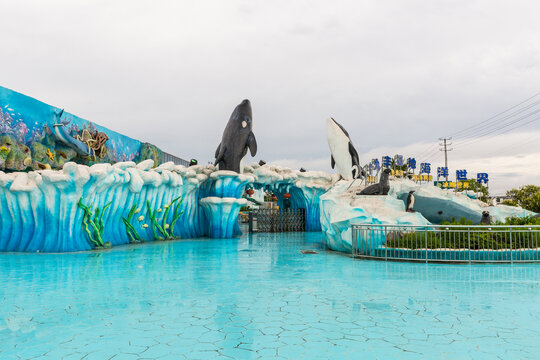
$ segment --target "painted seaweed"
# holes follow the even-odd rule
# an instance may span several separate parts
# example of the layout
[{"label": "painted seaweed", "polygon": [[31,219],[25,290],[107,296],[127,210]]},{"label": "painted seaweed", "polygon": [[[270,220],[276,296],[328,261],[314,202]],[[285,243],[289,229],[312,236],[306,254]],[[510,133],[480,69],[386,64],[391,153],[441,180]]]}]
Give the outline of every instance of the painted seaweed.
[{"label": "painted seaweed", "polygon": [[[183,212],[180,211],[180,206],[182,202],[180,195],[168,204],[164,206],[165,209],[161,223],[157,217],[160,212],[163,210],[160,208],[154,211],[151,208],[150,201],[147,201],[147,211],[152,225],[152,229],[155,239],[160,240],[166,240],[175,238],[174,233],[174,228],[177,221]],[[172,219],[170,224],[167,223],[168,215],[170,211],[171,207],[173,207]]]},{"label": "painted seaweed", "polygon": [[134,214],[138,212],[138,204],[134,204],[131,208],[128,214],[127,218],[122,217],[122,219],[124,223],[126,228],[126,232],[128,236],[130,243],[139,243],[143,241],[143,240],[140,236],[135,228],[131,223],[132,217],[133,219]]},{"label": "painted seaweed", "polygon": [[83,198],[81,197],[77,203],[78,207],[82,209],[84,213],[82,221],[82,226],[87,235],[87,239],[90,244],[95,248],[111,248],[111,242],[103,242],[103,235],[105,224],[104,226],[103,216],[105,212],[112,203],[112,201],[105,205],[102,210],[97,206],[94,214],[93,209],[93,203],[88,206],[83,203]]}]

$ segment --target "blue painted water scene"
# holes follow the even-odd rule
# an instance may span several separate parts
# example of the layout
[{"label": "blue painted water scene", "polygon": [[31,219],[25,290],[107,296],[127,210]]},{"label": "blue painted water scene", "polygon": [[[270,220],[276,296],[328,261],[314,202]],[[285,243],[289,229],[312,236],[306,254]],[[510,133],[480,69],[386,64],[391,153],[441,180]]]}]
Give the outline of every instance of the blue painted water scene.
[{"label": "blue painted water scene", "polygon": [[340,2],[166,1],[154,3],[121,0],[108,3],[56,2],[10,2],[0,5],[2,42],[0,94],[0,359],[133,360],[160,359],[540,359],[540,86],[538,1],[522,1],[509,7],[503,2]]}]

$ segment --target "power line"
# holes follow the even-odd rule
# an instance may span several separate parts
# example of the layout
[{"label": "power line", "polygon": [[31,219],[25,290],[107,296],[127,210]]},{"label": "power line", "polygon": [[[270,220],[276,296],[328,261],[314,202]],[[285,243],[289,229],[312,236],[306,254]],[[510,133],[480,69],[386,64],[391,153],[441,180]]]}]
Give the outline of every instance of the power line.
[{"label": "power line", "polygon": [[[510,114],[502,118],[500,118],[498,123],[494,123],[481,128],[476,129],[471,131],[464,135],[460,135],[456,138],[465,138],[463,139],[474,137],[478,134],[491,129],[496,126],[499,126],[505,123],[503,122],[510,119],[513,117],[522,113],[525,111],[535,107],[536,105],[540,104],[540,100],[530,105]],[[533,111],[518,119],[522,120],[537,113],[538,109],[535,110],[537,111]],[[512,122],[514,121],[509,121]]]},{"label": "power line", "polygon": [[427,158],[438,152],[437,143],[435,143],[435,147],[429,152],[422,155],[416,156],[419,158]]},{"label": "power line", "polygon": [[465,145],[470,145],[474,143],[496,137],[504,134],[516,129],[527,125],[533,122],[540,120],[540,116],[527,122],[513,127],[507,130],[497,134],[487,137],[483,137],[469,140],[465,142],[460,144],[455,144],[460,146],[460,148]]},{"label": "power line", "polygon": [[432,144],[427,148],[423,151],[417,154],[417,157],[421,157],[425,155],[426,154],[431,153],[435,147],[436,147],[437,143],[433,144]]},{"label": "power line", "polygon": [[526,138],[526,139],[514,144],[507,146],[502,149],[499,149],[495,154],[491,154],[493,157],[493,155],[498,156],[508,153],[510,150],[514,150],[514,152],[517,148],[520,152],[524,147],[529,145],[533,143],[537,143],[538,144],[540,140],[540,136],[537,132],[537,134],[535,134],[531,137]]},{"label": "power line", "polygon": [[[463,139],[461,143],[458,142],[457,144],[462,145],[468,142],[473,141],[484,136],[491,134],[497,131],[505,128],[509,126],[520,122],[530,117],[539,113],[540,113],[540,109],[537,109],[537,110],[522,116],[507,123],[503,124],[503,125],[493,129],[489,129],[488,131],[482,133],[475,136],[472,135]],[[529,123],[530,122],[527,122],[514,128],[519,128],[517,127],[523,126]]]},{"label": "power line", "polygon": [[540,95],[540,91],[532,96],[513,106],[489,118],[481,122],[463,129],[453,133],[448,136],[449,138],[450,136],[457,137],[459,133],[460,134],[466,131],[477,127],[490,121],[495,119],[501,115],[506,113],[509,111],[514,109],[519,106]]},{"label": "power line", "polygon": [[[540,113],[540,109],[533,109],[540,104],[540,99],[519,108],[519,107],[540,95],[540,91],[532,96],[483,121],[465,128],[445,137],[439,138],[442,143],[435,143],[430,145],[421,152],[416,154],[417,159],[422,159],[422,162],[429,162],[436,159],[441,152],[444,152],[445,167],[448,168],[448,152],[457,147],[451,148],[447,148],[452,144],[448,142],[454,137],[460,140],[456,144],[458,149],[471,144],[507,133],[513,130],[529,124],[540,119],[539,117],[520,124],[520,122]],[[492,134],[515,124],[519,124],[496,134]],[[530,109],[534,110],[516,118],[515,117]],[[437,145],[442,147],[440,149]]]},{"label": "power line", "polygon": [[476,129],[471,129],[465,134],[461,134],[455,137],[469,137],[477,133],[481,132],[485,130],[499,125],[507,120],[528,110],[533,108],[539,104],[540,104],[540,100],[535,102],[508,114],[500,118],[496,119],[490,123],[483,126],[478,124],[476,125]]}]

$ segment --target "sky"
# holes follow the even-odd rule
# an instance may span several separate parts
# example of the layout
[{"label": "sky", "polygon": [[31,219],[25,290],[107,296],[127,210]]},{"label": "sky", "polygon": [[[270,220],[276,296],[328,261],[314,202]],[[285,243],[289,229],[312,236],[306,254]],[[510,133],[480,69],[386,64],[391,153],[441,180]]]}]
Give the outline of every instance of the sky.
[{"label": "sky", "polygon": [[[45,1],[0,0],[1,28],[0,84],[142,141],[148,141],[177,156],[205,163],[212,160],[231,112],[245,97],[252,101],[254,131],[258,144],[258,154],[251,160],[332,172],[326,134],[326,119],[331,116],[347,129],[363,163],[380,156],[399,154],[431,162],[432,171],[443,164],[443,153],[437,150],[438,138],[474,127],[455,136],[448,157],[450,172],[465,168],[471,178],[478,172],[489,172],[491,193],[504,194],[507,189],[530,183],[540,185],[540,122],[534,117],[492,117],[540,92],[540,1],[414,1],[383,0],[363,1],[222,1],[110,1]],[[510,126],[488,132],[516,120]],[[524,106],[540,99],[540,94]]]}]

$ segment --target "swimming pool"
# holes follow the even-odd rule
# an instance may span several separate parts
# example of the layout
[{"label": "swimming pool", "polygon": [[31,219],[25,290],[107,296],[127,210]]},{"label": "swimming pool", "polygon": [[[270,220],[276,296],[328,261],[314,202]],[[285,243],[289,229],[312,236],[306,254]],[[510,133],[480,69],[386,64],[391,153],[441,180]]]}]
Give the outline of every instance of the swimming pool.
[{"label": "swimming pool", "polygon": [[[0,289],[0,359],[215,359],[316,358],[349,359],[494,358],[511,359],[536,358],[540,352],[540,266],[533,264],[515,265],[444,265],[353,260],[344,254],[324,250],[322,233],[249,234],[233,240],[204,239],[149,243],[94,252],[55,254],[0,253],[0,273],[3,283]],[[317,250],[319,254],[302,254],[300,250]]]}]

